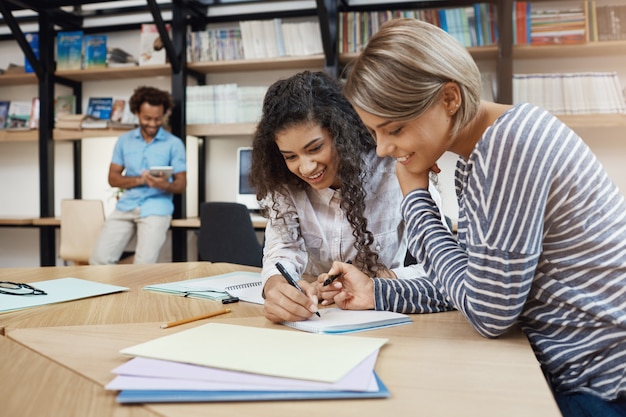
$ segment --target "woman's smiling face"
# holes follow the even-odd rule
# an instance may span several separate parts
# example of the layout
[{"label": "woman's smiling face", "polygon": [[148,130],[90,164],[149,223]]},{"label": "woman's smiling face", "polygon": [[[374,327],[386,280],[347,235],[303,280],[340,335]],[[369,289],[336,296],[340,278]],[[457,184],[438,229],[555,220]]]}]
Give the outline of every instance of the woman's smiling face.
[{"label": "woman's smiling face", "polygon": [[335,149],[334,143],[328,132],[315,123],[310,122],[297,125],[277,133],[275,141],[284,159],[289,171],[306,182],[315,189],[337,188],[341,185],[338,176],[339,159]]},{"label": "woman's smiling face", "polygon": [[391,121],[374,115],[356,107],[357,112],[377,143],[376,153],[380,157],[391,156],[413,173],[421,173],[429,170],[452,144],[450,135],[451,123],[449,116],[442,106],[435,105],[420,116],[404,121]]}]

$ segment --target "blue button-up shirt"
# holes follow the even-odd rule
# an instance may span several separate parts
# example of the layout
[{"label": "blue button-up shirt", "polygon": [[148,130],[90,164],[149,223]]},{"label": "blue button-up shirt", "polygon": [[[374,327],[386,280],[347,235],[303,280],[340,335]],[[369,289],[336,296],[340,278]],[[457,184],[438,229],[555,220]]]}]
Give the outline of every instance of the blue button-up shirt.
[{"label": "blue button-up shirt", "polygon": [[[182,140],[163,129],[159,129],[154,139],[149,144],[142,138],[139,127],[121,135],[115,145],[112,159],[112,163],[123,166],[127,176],[140,176],[143,170],[147,170],[152,166],[173,166],[173,173],[175,174],[186,171],[186,151]],[[141,217],[153,215],[172,215],[174,208],[172,194],[145,185],[132,188],[123,192],[116,206],[119,211],[130,211],[140,207]]]}]

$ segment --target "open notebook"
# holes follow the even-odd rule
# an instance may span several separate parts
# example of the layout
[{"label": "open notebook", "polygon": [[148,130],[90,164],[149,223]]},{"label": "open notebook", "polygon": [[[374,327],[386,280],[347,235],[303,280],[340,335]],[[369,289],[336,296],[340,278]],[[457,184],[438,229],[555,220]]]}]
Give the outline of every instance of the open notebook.
[{"label": "open notebook", "polygon": [[331,334],[348,333],[370,330],[386,327],[411,323],[412,321],[408,315],[387,311],[361,310],[344,310],[336,308],[319,309],[320,317],[314,316],[305,321],[293,322],[283,322],[284,325],[307,332]]},{"label": "open notebook", "polygon": [[260,273],[248,272],[240,271],[242,272],[235,272],[209,277],[205,279],[196,279],[191,281],[179,283],[189,291],[196,293],[204,291],[227,293],[238,298],[243,301],[259,304],[264,304],[264,300],[262,296],[262,281]]}]

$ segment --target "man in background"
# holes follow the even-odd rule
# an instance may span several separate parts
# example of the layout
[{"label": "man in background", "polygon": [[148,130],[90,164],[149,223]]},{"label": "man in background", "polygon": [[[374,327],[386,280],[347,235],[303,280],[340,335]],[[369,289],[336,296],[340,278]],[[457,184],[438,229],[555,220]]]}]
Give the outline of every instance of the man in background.
[{"label": "man in background", "polygon": [[[124,250],[133,236],[137,234],[137,245],[135,249],[134,263],[141,264],[156,263],[161,248],[166,238],[174,208],[173,195],[183,193],[186,187],[186,152],[182,140],[163,129],[163,122],[173,104],[169,93],[152,87],[143,86],[136,89],[129,101],[130,110],[137,116],[139,127],[121,135],[115,145],[109,171],[108,181],[110,185],[124,190],[119,198],[115,209],[107,219],[102,229],[90,260],[90,264],[114,264],[119,260]],[[172,167],[171,176],[165,167]]]}]

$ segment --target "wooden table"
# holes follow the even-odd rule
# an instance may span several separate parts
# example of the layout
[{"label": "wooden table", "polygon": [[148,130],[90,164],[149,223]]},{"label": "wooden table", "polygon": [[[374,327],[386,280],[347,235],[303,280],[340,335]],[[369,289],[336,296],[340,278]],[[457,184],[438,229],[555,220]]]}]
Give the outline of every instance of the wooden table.
[{"label": "wooden table", "polygon": [[[0,316],[0,325],[5,327],[5,337],[0,337],[0,355],[11,360],[0,363],[0,400],[7,415],[86,416],[255,416],[332,415],[368,417],[380,417],[391,412],[424,415],[505,416],[556,416],[560,415],[534,356],[525,337],[517,330],[495,341],[480,337],[457,312],[412,316],[413,324],[361,333],[360,336],[385,337],[390,340],[381,350],[376,367],[377,372],[391,391],[391,398],[380,400],[286,401],[247,403],[151,404],[139,406],[123,406],[115,404],[115,393],[104,390],[102,386],[113,378],[109,371],[127,359],[118,353],[121,348],[205,323],[201,321],[169,329],[159,329],[162,322],[223,308],[220,303],[143,291],[143,285],[188,279],[236,270],[255,270],[255,268],[197,262],[170,264],[35,268],[0,270],[0,280],[27,282],[70,276],[131,287],[128,292],[7,313]],[[262,316],[262,306],[242,302],[232,305],[233,313],[208,320],[244,325],[269,327],[289,331],[297,331],[267,321]],[[302,360],[323,360],[325,352],[320,352],[320,356]],[[249,348],[254,350],[254,340]]]}]

